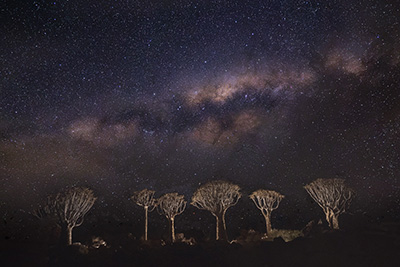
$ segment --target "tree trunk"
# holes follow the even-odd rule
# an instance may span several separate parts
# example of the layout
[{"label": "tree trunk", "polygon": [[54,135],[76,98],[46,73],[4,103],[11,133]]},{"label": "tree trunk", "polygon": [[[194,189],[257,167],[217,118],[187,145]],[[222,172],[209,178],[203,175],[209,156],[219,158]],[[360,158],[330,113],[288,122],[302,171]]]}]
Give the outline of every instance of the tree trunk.
[{"label": "tree trunk", "polygon": [[222,219],[223,231],[224,238],[227,242],[228,240],[227,230],[226,226],[225,215],[226,211],[224,211],[222,215]]},{"label": "tree trunk", "polygon": [[325,213],[326,221],[328,222],[329,226],[329,228],[334,229],[339,229],[339,224],[337,216],[334,214],[332,210],[328,209]]},{"label": "tree trunk", "polygon": [[145,227],[144,240],[147,241],[148,239],[148,207],[143,208],[145,209]]},{"label": "tree trunk", "polygon": [[216,219],[216,240],[219,240],[219,223],[220,225],[219,221],[220,221],[217,215],[216,217],[215,215]]},{"label": "tree trunk", "polygon": [[271,212],[266,211],[268,212],[264,215],[266,223],[266,233],[268,237],[270,235],[272,230],[271,219]]},{"label": "tree trunk", "polygon": [[221,213],[223,214],[219,214],[215,216],[216,218],[216,240],[228,240],[226,230],[225,216],[225,212]]},{"label": "tree trunk", "polygon": [[333,229],[332,220],[332,214],[331,210],[328,209],[325,213],[326,217],[326,221],[328,222],[329,226],[329,228]]},{"label": "tree trunk", "polygon": [[174,219],[173,217],[170,221],[171,227],[171,240],[173,244],[175,241],[175,234],[174,223]]},{"label": "tree trunk", "polygon": [[338,215],[334,214],[333,213],[331,218],[332,222],[332,229],[337,230],[339,229]]},{"label": "tree trunk", "polygon": [[72,245],[72,233],[73,227],[68,226],[67,228],[67,232],[68,236],[67,243],[68,245]]}]

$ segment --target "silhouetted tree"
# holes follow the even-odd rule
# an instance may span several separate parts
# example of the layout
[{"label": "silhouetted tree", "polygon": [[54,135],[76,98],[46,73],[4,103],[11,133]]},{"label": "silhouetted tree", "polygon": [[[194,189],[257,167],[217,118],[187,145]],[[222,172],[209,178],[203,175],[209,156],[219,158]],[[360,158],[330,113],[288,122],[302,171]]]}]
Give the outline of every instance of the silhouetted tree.
[{"label": "silhouetted tree", "polygon": [[210,211],[212,215],[214,215],[216,219],[216,240],[228,240],[226,229],[225,215],[228,208],[236,205],[238,201],[241,197],[240,188],[239,186],[226,181],[216,180],[207,183],[199,187],[193,195],[191,204],[197,208]]},{"label": "silhouetted tree", "polygon": [[143,207],[145,212],[145,225],[144,240],[147,241],[148,239],[148,212],[150,209],[150,212],[153,211],[156,206],[154,197],[155,191],[150,190],[146,189],[143,189],[143,190],[135,192],[131,198],[136,204]]},{"label": "silhouetted tree", "polygon": [[323,210],[330,228],[333,229],[339,229],[339,225],[338,218],[340,214],[344,213],[349,205],[354,194],[353,190],[346,186],[345,180],[341,179],[318,179],[303,187],[309,194],[318,204]]},{"label": "silhouetted tree", "polygon": [[70,245],[72,244],[72,232],[73,228],[80,226],[83,222],[84,217],[93,205],[96,199],[94,196],[93,191],[87,188],[76,187],[70,189],[65,192],[54,195],[48,197],[45,205],[39,209],[35,210],[33,214],[38,217],[41,218],[45,216],[53,216],[57,219],[61,226],[67,233],[67,244]]},{"label": "silhouetted tree", "polygon": [[184,196],[177,193],[167,193],[160,197],[157,201],[157,210],[168,219],[170,225],[171,241],[175,243],[175,216],[179,215],[180,214],[184,211],[187,202],[184,200]]},{"label": "silhouetted tree", "polygon": [[56,216],[54,205],[55,201],[54,200],[55,196],[53,195],[46,197],[46,201],[37,208],[32,211],[32,215],[33,215],[39,219],[51,218],[55,218]]},{"label": "silhouetted tree", "polygon": [[265,219],[266,223],[266,231],[267,235],[271,234],[272,229],[271,224],[271,214],[273,210],[277,209],[281,201],[284,197],[285,196],[277,192],[271,190],[267,190],[261,189],[256,191],[255,191],[250,195],[250,199],[252,199],[257,208],[260,209]]}]

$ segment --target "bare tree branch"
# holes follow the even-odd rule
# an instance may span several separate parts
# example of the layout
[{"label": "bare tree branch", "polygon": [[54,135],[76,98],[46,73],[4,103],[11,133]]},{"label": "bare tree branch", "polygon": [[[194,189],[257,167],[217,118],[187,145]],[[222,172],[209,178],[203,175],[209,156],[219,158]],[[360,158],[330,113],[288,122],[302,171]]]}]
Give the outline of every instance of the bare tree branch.
[{"label": "bare tree branch", "polygon": [[271,215],[272,211],[278,208],[281,201],[284,197],[283,195],[277,192],[271,190],[267,190],[261,189],[256,191],[255,191],[250,195],[250,199],[252,199],[256,206],[262,213],[265,219],[266,223],[266,227],[267,235],[271,233],[272,229],[271,222]]},{"label": "bare tree branch", "polygon": [[56,217],[61,225],[67,227],[68,237],[68,244],[71,245],[72,243],[72,232],[73,228],[80,226],[83,222],[83,218],[93,205],[96,199],[94,196],[93,191],[87,188],[76,187],[70,189],[64,193],[60,193],[48,197],[45,205],[34,211],[33,214],[37,217],[42,218],[45,216],[52,216]]},{"label": "bare tree branch", "polygon": [[134,192],[133,197],[132,195],[131,200],[135,202],[139,206],[151,208],[152,211],[156,206],[154,197],[155,191],[150,190],[146,189],[142,189],[144,190]]},{"label": "bare tree branch", "polygon": [[[199,187],[193,195],[191,204],[197,208],[210,211],[216,218],[217,222],[216,227],[216,240],[223,239],[227,239],[226,231],[225,214],[228,208],[233,206],[237,204],[238,200],[241,198],[240,187],[227,181],[216,180],[207,183]],[[220,230],[221,226],[223,231],[222,233]]]},{"label": "bare tree branch", "polygon": [[171,225],[171,238],[172,242],[175,242],[175,233],[174,224],[175,216],[180,215],[185,210],[187,201],[184,200],[184,196],[177,193],[167,193],[160,197],[157,201],[157,209],[160,214],[166,216],[166,217],[169,221]]},{"label": "bare tree branch", "polygon": [[331,229],[339,229],[338,218],[340,214],[344,213],[349,206],[352,198],[354,195],[354,191],[345,185],[345,179],[318,179],[307,185],[304,188],[323,210],[326,216],[326,219]]},{"label": "bare tree branch", "polygon": [[136,204],[143,207],[145,211],[145,227],[144,240],[147,241],[148,239],[148,211],[153,211],[156,206],[155,200],[154,197],[155,191],[150,190],[146,189],[144,189],[140,191],[136,191],[131,198]]}]

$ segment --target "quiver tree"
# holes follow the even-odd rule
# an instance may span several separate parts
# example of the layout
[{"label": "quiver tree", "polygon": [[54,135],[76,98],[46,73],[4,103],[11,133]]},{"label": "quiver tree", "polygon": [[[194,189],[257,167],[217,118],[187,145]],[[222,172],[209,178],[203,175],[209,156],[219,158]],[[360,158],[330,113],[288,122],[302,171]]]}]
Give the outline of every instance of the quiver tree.
[{"label": "quiver tree", "polygon": [[184,196],[177,193],[167,193],[160,197],[157,201],[157,209],[160,214],[165,216],[168,219],[170,227],[171,241],[175,243],[175,216],[179,215],[180,214],[185,210],[187,202],[184,200]]},{"label": "quiver tree", "polygon": [[250,199],[252,199],[257,208],[261,211],[265,219],[266,225],[266,231],[267,235],[271,234],[272,229],[271,222],[271,215],[272,211],[278,208],[281,201],[284,197],[285,196],[277,192],[271,190],[267,190],[261,189],[256,191],[255,191],[250,195]]},{"label": "quiver tree", "polygon": [[216,219],[216,240],[228,240],[226,229],[225,215],[228,208],[236,205],[238,201],[241,197],[240,188],[239,186],[226,181],[216,180],[200,186],[193,195],[191,204],[197,208],[209,211]]},{"label": "quiver tree", "polygon": [[62,230],[67,233],[67,244],[70,245],[72,244],[72,232],[73,228],[80,226],[83,222],[84,217],[93,205],[96,199],[94,196],[93,191],[87,188],[76,187],[70,189],[63,193],[59,193],[55,195],[49,196],[45,205],[32,213],[37,217],[41,218],[45,216],[51,216],[56,218],[61,226]]},{"label": "quiver tree", "polygon": [[155,201],[154,197],[155,191],[150,190],[146,189],[142,189],[144,190],[134,192],[133,196],[131,198],[136,204],[144,208],[145,214],[145,221],[144,240],[147,241],[148,239],[148,211],[153,211],[156,205],[155,206]]},{"label": "quiver tree", "polygon": [[349,206],[352,198],[354,194],[353,190],[346,186],[344,179],[318,179],[303,187],[308,193],[323,210],[330,228],[333,229],[339,229],[339,225],[338,218],[340,214],[344,213]]}]

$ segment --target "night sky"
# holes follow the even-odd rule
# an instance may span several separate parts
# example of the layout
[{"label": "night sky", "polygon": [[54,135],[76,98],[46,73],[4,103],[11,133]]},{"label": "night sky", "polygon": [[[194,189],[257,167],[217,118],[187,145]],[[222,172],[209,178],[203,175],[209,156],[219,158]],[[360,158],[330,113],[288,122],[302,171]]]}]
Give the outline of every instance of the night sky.
[{"label": "night sky", "polygon": [[400,4],[396,1],[357,1],[351,0],[319,1],[171,1],[167,0],[125,1],[5,1],[0,4],[0,198],[2,205],[15,207],[28,211],[45,196],[72,186],[89,186],[98,197],[94,209],[109,207],[130,214],[134,209],[126,210],[126,205],[135,206],[128,199],[132,191],[147,188],[156,190],[156,196],[168,192],[177,192],[189,199],[199,184],[215,179],[225,179],[241,185],[245,200],[250,203],[246,195],[259,188],[275,190],[287,196],[281,203],[301,211],[311,205],[323,216],[316,204],[312,204],[302,186],[318,178],[343,178],[356,190],[359,212],[374,212],[383,216],[399,216],[400,120]]}]

